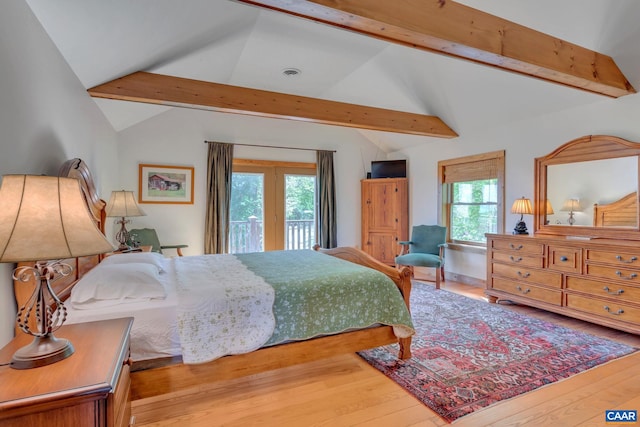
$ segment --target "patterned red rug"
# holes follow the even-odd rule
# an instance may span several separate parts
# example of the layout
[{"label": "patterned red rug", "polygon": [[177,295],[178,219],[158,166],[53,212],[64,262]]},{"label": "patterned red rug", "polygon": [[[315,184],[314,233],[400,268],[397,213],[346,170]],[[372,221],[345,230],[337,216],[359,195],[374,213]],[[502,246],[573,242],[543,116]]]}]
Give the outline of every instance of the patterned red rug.
[{"label": "patterned red rug", "polygon": [[437,291],[430,285],[414,282],[411,298],[413,319],[417,332],[413,339],[411,360],[397,360],[397,346],[393,345],[360,352],[361,357],[399,384],[448,422],[493,404],[557,381],[619,357],[634,352],[634,348],[516,313],[504,307],[441,290]]}]

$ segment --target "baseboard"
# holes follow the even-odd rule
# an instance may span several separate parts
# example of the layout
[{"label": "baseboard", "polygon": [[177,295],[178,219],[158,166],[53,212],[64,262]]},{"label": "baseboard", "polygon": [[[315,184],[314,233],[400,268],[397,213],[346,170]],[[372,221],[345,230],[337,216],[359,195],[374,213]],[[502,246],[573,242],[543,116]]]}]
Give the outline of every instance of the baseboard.
[{"label": "baseboard", "polygon": [[475,286],[481,288],[486,288],[486,281],[482,279],[455,273],[451,273],[445,272],[445,279],[450,280],[468,285]]},{"label": "baseboard", "polygon": [[[486,284],[485,280],[461,274],[449,272],[445,271],[445,281],[449,280],[472,286],[481,288],[485,288]],[[414,268],[414,278],[417,280],[424,281],[435,282],[434,269],[426,269]]]}]

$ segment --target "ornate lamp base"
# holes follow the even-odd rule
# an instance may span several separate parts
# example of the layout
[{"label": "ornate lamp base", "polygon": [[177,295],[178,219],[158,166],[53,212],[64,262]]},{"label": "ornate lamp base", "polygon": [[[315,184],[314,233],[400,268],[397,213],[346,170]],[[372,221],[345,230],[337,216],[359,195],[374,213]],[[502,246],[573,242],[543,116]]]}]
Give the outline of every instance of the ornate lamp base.
[{"label": "ornate lamp base", "polygon": [[518,221],[514,229],[513,234],[516,235],[529,235],[526,225],[524,221],[520,220],[521,221]]},{"label": "ornate lamp base", "polygon": [[[38,261],[33,266],[25,265],[17,267],[14,271],[13,278],[22,282],[29,282],[32,278],[36,281],[33,293],[24,305],[18,309],[16,320],[19,327],[22,331],[34,337],[33,341],[28,345],[17,350],[13,356],[10,366],[15,369],[29,369],[49,365],[64,359],[73,354],[74,348],[68,340],[56,338],[53,334],[65,321],[67,313],[64,304],[53,291],[49,281],[57,275],[68,276],[74,269],[68,264],[55,260],[53,261]],[[54,305],[50,306],[49,302]]]},{"label": "ornate lamp base", "polygon": [[49,365],[64,359],[70,356],[74,353],[74,349],[72,345],[68,340],[56,338],[52,333],[47,336],[41,337],[35,337],[31,344],[21,348],[14,353],[10,366],[15,369],[29,369]]}]

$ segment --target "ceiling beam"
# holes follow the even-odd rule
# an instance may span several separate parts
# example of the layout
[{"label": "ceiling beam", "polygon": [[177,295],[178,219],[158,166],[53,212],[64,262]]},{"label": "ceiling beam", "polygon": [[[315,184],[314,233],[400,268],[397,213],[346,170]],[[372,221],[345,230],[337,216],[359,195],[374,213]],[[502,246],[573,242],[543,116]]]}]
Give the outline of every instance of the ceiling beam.
[{"label": "ceiling beam", "polygon": [[249,115],[302,121],[390,132],[445,138],[453,138],[459,136],[438,117],[331,101],[195,80],[144,72],[137,72],[89,89],[88,93],[93,97],[149,103]]},{"label": "ceiling beam", "polygon": [[611,57],[576,45],[563,40],[449,0],[235,0],[242,3],[259,6],[316,21],[406,46],[468,60],[590,92],[616,98],[636,92],[619,69]]}]

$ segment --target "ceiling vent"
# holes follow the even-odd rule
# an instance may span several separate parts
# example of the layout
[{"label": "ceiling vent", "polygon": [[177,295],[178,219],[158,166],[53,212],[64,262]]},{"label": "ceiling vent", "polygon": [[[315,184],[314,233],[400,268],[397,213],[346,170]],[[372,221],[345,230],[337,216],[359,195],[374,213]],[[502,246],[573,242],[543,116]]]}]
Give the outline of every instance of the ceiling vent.
[{"label": "ceiling vent", "polygon": [[287,68],[282,71],[282,72],[284,76],[289,77],[293,77],[297,76],[302,73],[301,72],[299,69],[295,68]]}]

